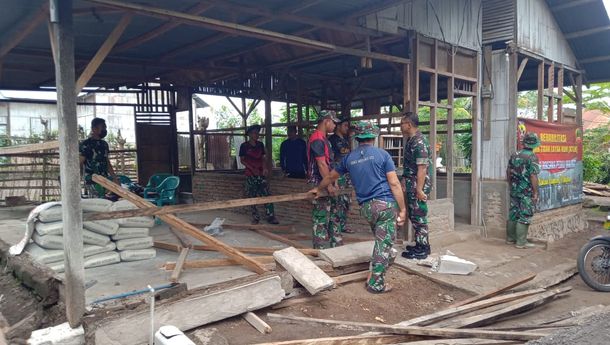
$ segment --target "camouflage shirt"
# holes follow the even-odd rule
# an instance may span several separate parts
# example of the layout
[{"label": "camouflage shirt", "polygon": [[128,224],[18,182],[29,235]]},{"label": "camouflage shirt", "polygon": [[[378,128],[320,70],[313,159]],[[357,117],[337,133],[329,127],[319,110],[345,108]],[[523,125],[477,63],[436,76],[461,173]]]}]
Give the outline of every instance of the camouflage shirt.
[{"label": "camouflage shirt", "polygon": [[347,154],[351,152],[349,139],[341,137],[337,134],[333,134],[328,138],[334,153],[334,157],[333,168],[336,168]]},{"label": "camouflage shirt", "polygon": [[80,156],[85,157],[84,167],[85,177],[86,179],[90,178],[92,174],[96,174],[104,176],[109,176],[109,168],[108,163],[109,151],[109,147],[107,142],[103,140],[100,140],[89,138],[80,143],[79,148]]},{"label": "camouflage shirt", "polygon": [[509,160],[508,169],[510,176],[510,192],[511,196],[526,196],[530,197],[533,196],[533,190],[530,178],[531,175],[538,175],[540,172],[540,168],[538,159],[531,149],[524,149],[520,151],[512,154]]},{"label": "camouflage shirt", "polygon": [[[430,150],[427,138],[422,135],[418,130],[415,135],[407,139],[404,150],[403,165],[404,163],[403,176],[406,180],[413,182],[417,180],[418,165],[427,165],[428,167],[423,190],[427,195],[431,189],[431,183],[430,178],[432,166]],[[415,187],[415,183],[411,184]]]}]

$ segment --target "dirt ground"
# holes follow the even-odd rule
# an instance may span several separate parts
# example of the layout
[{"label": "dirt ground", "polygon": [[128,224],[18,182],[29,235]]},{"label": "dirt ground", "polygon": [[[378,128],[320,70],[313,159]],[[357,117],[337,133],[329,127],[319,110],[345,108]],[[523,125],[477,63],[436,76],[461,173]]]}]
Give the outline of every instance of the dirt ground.
[{"label": "dirt ground", "polygon": [[610,344],[610,314],[605,314],[601,315],[598,315],[590,319],[588,323],[583,325],[567,329],[556,333],[539,340],[528,342],[527,345],[571,345],[575,344],[582,345],[599,345]]},{"label": "dirt ground", "polygon": [[[456,289],[444,287],[418,276],[408,274],[398,269],[392,268],[389,272],[387,278],[393,289],[390,293],[377,295],[371,294],[364,289],[364,281],[347,284],[328,292],[324,293],[325,298],[320,301],[302,304],[275,310],[268,308],[264,310],[257,311],[256,314],[266,321],[266,313],[272,313],[308,317],[364,322],[393,324],[438,310],[446,307],[455,301],[469,297],[466,293]],[[268,322],[273,329],[271,334],[262,335],[241,318],[237,317],[207,326],[207,334],[214,333],[209,329],[216,329],[216,340],[210,340],[209,344],[229,344],[233,345],[246,344],[252,344],[275,341],[338,336],[359,334],[352,331],[338,330],[323,326],[315,327],[283,324]],[[197,331],[189,332],[189,336],[200,345],[205,343],[198,340],[196,335]]]}]

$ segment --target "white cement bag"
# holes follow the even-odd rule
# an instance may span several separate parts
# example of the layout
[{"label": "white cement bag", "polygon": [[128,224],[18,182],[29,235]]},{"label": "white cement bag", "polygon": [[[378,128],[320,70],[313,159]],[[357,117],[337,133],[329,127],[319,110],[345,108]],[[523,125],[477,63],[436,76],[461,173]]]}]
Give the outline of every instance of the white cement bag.
[{"label": "white cement bag", "polygon": [[130,250],[119,251],[121,261],[133,261],[146,260],[151,259],[156,257],[156,250],[153,248],[146,249]]},{"label": "white cement bag", "polygon": [[29,243],[25,250],[27,252],[37,261],[44,264],[54,263],[59,261],[63,262],[64,256],[64,250],[55,250],[45,249],[41,247],[35,243]]},{"label": "white cement bag", "polygon": [[121,262],[120,261],[120,257],[119,253],[115,251],[98,254],[85,258],[85,268],[89,268],[103,266]]},{"label": "white cement bag", "polygon": [[146,217],[136,217],[119,219],[118,222],[121,228],[122,227],[132,227],[149,228],[154,227],[155,223],[153,218],[152,217],[148,217],[144,216]]},{"label": "white cement bag", "polygon": [[96,221],[89,221],[83,222],[83,227],[88,230],[104,235],[115,235],[120,225],[114,220],[98,220]]},{"label": "white cement bag", "polygon": [[123,199],[113,203],[110,210],[113,211],[121,211],[137,209],[139,208],[129,201],[124,199]]},{"label": "white cement bag", "polygon": [[102,235],[85,229],[83,229],[83,243],[88,244],[103,246],[107,245],[110,241],[110,237],[106,235]]},{"label": "white cement bag", "polygon": [[112,251],[116,249],[116,244],[113,242],[109,242],[108,244],[104,246],[90,245],[86,244],[83,248],[84,256],[87,257],[98,254],[107,252]]},{"label": "white cement bag", "polygon": [[116,241],[118,240],[131,238],[135,238],[148,237],[149,235],[149,228],[126,228],[120,227],[115,235],[112,236],[112,240]]},{"label": "white cement bag", "polygon": [[35,225],[35,229],[38,234],[43,236],[46,235],[61,235],[63,232],[63,222],[59,221],[58,222],[44,223],[40,222],[36,222]]},{"label": "white cement bag", "polygon": [[64,272],[65,268],[64,263],[63,261],[58,261],[60,262],[57,262],[49,264],[48,265],[51,269],[57,273],[61,273]]},{"label": "white cement bag", "polygon": [[48,202],[34,208],[29,214],[26,221],[25,228],[25,232],[23,237],[18,243],[14,245],[9,248],[9,254],[12,256],[18,255],[22,253],[26,246],[30,241],[35,230],[35,223],[39,216],[40,212],[41,212],[50,208],[61,205],[59,202]]},{"label": "white cement bag", "polygon": [[62,219],[62,207],[58,205],[59,206],[54,206],[49,208],[42,211],[38,214],[38,219],[42,222],[46,223],[51,222],[61,221]]},{"label": "white cement bag", "polygon": [[153,238],[149,236],[149,237],[136,238],[126,239],[116,241],[117,250],[125,250],[142,249],[151,248],[153,245]]},{"label": "white cement bag", "polygon": [[92,198],[90,199],[81,199],[81,206],[83,212],[109,212],[113,204],[113,202],[109,200],[98,198]]},{"label": "white cement bag", "polygon": [[48,235],[42,236],[35,232],[32,237],[35,243],[39,245],[40,247],[48,249],[58,249],[63,250],[63,237],[56,235]]}]

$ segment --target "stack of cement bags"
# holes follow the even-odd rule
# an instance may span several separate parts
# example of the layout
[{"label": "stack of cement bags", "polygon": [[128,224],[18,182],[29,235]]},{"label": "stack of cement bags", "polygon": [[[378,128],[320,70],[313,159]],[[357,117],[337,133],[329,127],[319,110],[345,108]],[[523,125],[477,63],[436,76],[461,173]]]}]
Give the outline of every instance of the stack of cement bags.
[{"label": "stack of cement bags", "polygon": [[[125,219],[90,221],[83,222],[84,262],[85,268],[95,267],[118,263],[122,261],[132,261],[150,259],[155,257],[156,253],[153,247],[153,239],[149,235],[149,228],[154,226],[154,220],[150,217],[137,217]],[[63,257],[63,227],[61,206],[55,206],[41,212],[35,225],[35,231],[32,237],[33,241],[25,250],[40,262],[48,265],[57,272],[63,272],[64,268]],[[114,203],[104,199],[82,199],[83,212],[105,212],[132,209],[136,207],[132,204],[123,200]]]}]

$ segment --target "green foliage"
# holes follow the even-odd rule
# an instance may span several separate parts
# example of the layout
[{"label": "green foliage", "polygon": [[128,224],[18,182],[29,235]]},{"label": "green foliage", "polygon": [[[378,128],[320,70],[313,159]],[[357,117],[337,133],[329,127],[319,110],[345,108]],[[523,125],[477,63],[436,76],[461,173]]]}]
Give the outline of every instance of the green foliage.
[{"label": "green foliage", "polygon": [[217,120],[217,128],[227,128],[242,127],[242,119],[240,115],[235,112],[231,111],[226,105],[222,105],[219,110],[214,110],[214,114]]},{"label": "green foliage", "polygon": [[583,140],[583,160],[584,180],[597,183],[610,184],[610,125],[589,130],[585,134]]}]

